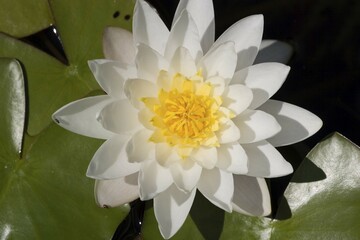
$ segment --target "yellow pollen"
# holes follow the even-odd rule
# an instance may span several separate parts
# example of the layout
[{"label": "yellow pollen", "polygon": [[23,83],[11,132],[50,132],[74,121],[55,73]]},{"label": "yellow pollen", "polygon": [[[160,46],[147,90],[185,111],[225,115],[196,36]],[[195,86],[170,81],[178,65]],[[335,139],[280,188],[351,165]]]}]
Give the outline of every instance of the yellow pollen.
[{"label": "yellow pollen", "polygon": [[190,138],[197,137],[203,133],[210,124],[213,116],[209,110],[209,106],[213,102],[208,97],[198,96],[191,92],[186,92],[180,93],[176,90],[170,91],[169,98],[165,102],[163,107],[165,111],[164,117],[163,121],[170,131],[176,135],[183,138]]},{"label": "yellow pollen", "polygon": [[[157,143],[166,141],[169,145],[178,147],[178,151],[185,158],[190,149],[198,147],[202,145],[209,146],[219,146],[215,133],[219,128],[219,119],[220,115],[219,110],[222,101],[220,96],[212,96],[213,90],[213,86],[208,83],[204,83],[201,70],[197,74],[192,77],[188,78],[178,73],[171,79],[167,79],[171,82],[169,90],[161,89],[158,93],[158,98],[141,98],[147,108],[153,112],[154,116],[150,122],[156,129],[153,135],[149,140]],[[164,73],[158,81],[164,81]]]}]

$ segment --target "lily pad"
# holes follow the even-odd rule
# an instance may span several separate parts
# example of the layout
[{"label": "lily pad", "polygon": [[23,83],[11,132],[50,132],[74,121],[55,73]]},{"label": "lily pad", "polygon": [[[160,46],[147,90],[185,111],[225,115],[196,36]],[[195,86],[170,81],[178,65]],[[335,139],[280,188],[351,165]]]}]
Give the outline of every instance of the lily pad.
[{"label": "lily pad", "polygon": [[[281,203],[277,214],[280,215],[288,209],[289,219],[283,220],[247,216],[236,213],[226,213],[211,205],[198,191],[194,204],[184,225],[172,239],[230,239],[315,239],[319,240],[326,239],[360,239],[360,232],[358,228],[360,224],[360,207],[359,203],[360,195],[360,148],[339,134],[335,133],[318,144],[306,157],[294,174],[284,194],[286,198]],[[153,212],[152,204],[149,205],[145,213],[143,232],[144,238],[157,239],[162,239]]]},{"label": "lily pad", "polygon": [[[360,148],[354,144],[340,134],[336,133],[330,137],[321,142],[311,151],[295,173],[290,184],[284,194],[287,200],[282,202],[280,209],[286,207],[287,203],[291,210],[292,214],[291,218],[283,221],[275,221],[272,235],[272,239],[360,239],[360,233],[359,229],[360,223],[360,206],[359,202],[360,196]],[[325,175],[326,179],[309,182],[308,181],[322,175],[321,170]],[[314,169],[309,171],[308,161],[313,162],[319,169]]]},{"label": "lily pad", "polygon": [[134,1],[108,1],[86,0],[75,1],[67,0],[51,0],[49,2],[55,21],[55,25],[62,41],[69,64],[65,65],[47,54],[18,40],[4,34],[0,34],[0,57],[16,58],[23,64],[25,69],[29,93],[29,111],[27,132],[33,136],[38,134],[50,124],[51,120],[51,114],[64,105],[70,102],[85,96],[90,92],[99,88],[87,65],[88,60],[99,58],[103,58],[102,49],[102,39],[103,31],[106,26],[119,26],[127,29],[131,29],[131,15],[134,5]]},{"label": "lily pad", "polygon": [[[70,133],[52,124],[36,137],[31,137],[23,134],[26,101],[23,75],[20,64],[16,60],[6,59],[0,59],[0,104],[2,114],[0,121],[1,146],[0,151],[0,235],[2,239],[109,239],[115,230],[118,223],[128,212],[128,206],[114,209],[104,209],[96,206],[93,195],[93,180],[84,177],[88,161],[102,142]],[[20,154],[23,137],[25,141],[25,146]]]},{"label": "lily pad", "polygon": [[27,36],[34,33],[46,28],[53,24],[53,20],[50,8],[47,0],[38,0],[34,1],[24,0],[14,0],[10,1],[6,0],[0,0],[0,31],[12,36],[17,37],[22,37]]}]

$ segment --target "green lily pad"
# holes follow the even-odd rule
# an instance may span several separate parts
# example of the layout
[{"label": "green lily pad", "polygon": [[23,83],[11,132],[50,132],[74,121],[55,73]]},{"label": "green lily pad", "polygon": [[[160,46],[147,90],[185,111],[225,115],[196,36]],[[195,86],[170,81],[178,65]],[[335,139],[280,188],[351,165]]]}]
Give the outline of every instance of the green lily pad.
[{"label": "green lily pad", "polygon": [[[94,152],[100,145],[102,141],[84,137],[68,132],[53,124],[36,137],[23,136],[26,100],[23,75],[20,64],[16,60],[6,59],[0,59],[0,99],[2,116],[0,118],[0,134],[1,138],[0,159],[0,235],[2,239],[109,239],[112,235],[121,219],[125,217],[128,212],[128,206],[112,209],[99,208],[95,203],[93,195],[93,180],[85,178],[86,167]],[[23,137],[25,137],[25,146],[20,154]]]},{"label": "green lily pad", "polygon": [[131,19],[126,16],[133,12],[134,1],[107,1],[85,0],[76,1],[66,0],[52,0],[49,2],[54,17],[56,26],[65,50],[69,65],[65,65],[47,54],[18,40],[0,33],[0,57],[17,58],[24,66],[26,74],[29,93],[29,111],[27,132],[33,136],[40,133],[44,129],[51,123],[51,114],[64,105],[70,102],[83,97],[99,87],[91,73],[87,64],[88,60],[99,58],[103,58],[102,49],[102,39],[103,31],[106,26],[117,26],[129,29],[131,28]]},{"label": "green lily pad", "polygon": [[50,8],[47,0],[38,0],[34,1],[24,0],[0,0],[0,31],[12,36],[17,37],[22,37],[27,36],[46,28],[53,24],[53,20]]},{"label": "green lily pad", "polygon": [[[360,148],[354,144],[340,134],[336,133],[330,137],[321,142],[311,151],[295,173],[290,184],[285,192],[285,196],[292,213],[292,217],[286,220],[274,222],[274,227],[272,239],[360,239],[360,233],[359,229],[360,223],[360,206],[359,202],[360,196]],[[308,160],[314,163],[319,169],[314,168],[310,171]],[[325,180],[318,180],[316,179],[324,173]],[[287,203],[284,200],[281,207],[286,207]]]},{"label": "green lily pad", "polygon": [[[294,174],[290,183],[284,194],[287,200],[283,200],[277,213],[277,218],[283,218],[288,209],[288,219],[284,220],[247,216],[236,213],[225,213],[211,204],[198,192],[189,216],[180,230],[172,239],[205,239],[210,240],[221,239],[225,240],[230,239],[268,239],[287,239],[360,239],[360,232],[358,228],[360,224],[360,207],[359,203],[360,195],[360,149],[340,134],[336,133],[319,143],[306,157]],[[151,203],[149,203],[145,213],[143,233],[145,239],[162,239],[159,232]]]}]

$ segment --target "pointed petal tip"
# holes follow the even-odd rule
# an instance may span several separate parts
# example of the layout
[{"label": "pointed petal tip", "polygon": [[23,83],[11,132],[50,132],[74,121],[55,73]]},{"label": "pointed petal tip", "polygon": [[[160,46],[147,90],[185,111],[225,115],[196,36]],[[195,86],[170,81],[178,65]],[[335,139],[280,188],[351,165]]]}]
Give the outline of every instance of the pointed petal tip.
[{"label": "pointed petal tip", "polygon": [[286,70],[287,72],[288,73],[289,73],[291,69],[291,67],[287,65],[284,65],[285,72]]},{"label": "pointed petal tip", "polygon": [[255,23],[255,22],[259,24],[264,25],[264,15],[262,14],[253,14],[255,15],[251,15],[244,18],[244,19],[248,19],[246,20],[251,21]]},{"label": "pointed petal tip", "polygon": [[110,180],[110,178],[102,177],[95,174],[94,173],[94,169],[95,167],[93,163],[91,161],[90,164],[88,166],[86,173],[86,177],[97,180]]},{"label": "pointed petal tip", "polygon": [[180,17],[176,21],[171,29],[171,31],[166,46],[165,53],[165,57],[169,60],[171,60],[174,54],[178,47],[183,47],[188,49],[192,57],[197,61],[203,56],[203,52],[201,47],[199,34],[198,29],[192,17],[188,11],[185,8],[181,13]]},{"label": "pointed petal tip", "polygon": [[215,32],[214,9],[212,0],[205,0],[197,1],[181,0],[178,5],[174,16],[172,26],[178,20],[181,13],[185,9],[189,12],[193,19],[197,27],[199,34],[203,51],[206,53],[211,46],[214,42]]},{"label": "pointed petal tip", "polygon": [[222,208],[223,210],[229,213],[232,213],[233,210],[232,205],[231,203],[227,205],[223,205]]},{"label": "pointed petal tip", "polygon": [[91,161],[89,165],[88,166],[86,173],[86,177],[97,180],[110,180],[113,178],[107,178],[103,176],[101,176],[97,174],[95,174],[96,168],[97,168],[93,162]]},{"label": "pointed petal tip", "polygon": [[314,114],[314,131],[313,129],[314,133],[312,134],[314,134],[322,128],[323,124],[323,122],[321,118]]},{"label": "pointed petal tip", "polygon": [[275,117],[282,127],[282,131],[268,140],[274,147],[284,146],[296,143],[304,140],[315,134],[322,126],[323,122],[320,118],[311,112],[305,109],[295,105],[288,103],[280,101],[270,99],[265,103],[258,108],[266,112],[267,112]]},{"label": "pointed petal tip", "polygon": [[96,74],[97,66],[96,67],[97,63],[98,60],[94,60],[96,59],[92,60],[88,60],[87,63],[89,68],[95,77]]},{"label": "pointed petal tip", "polygon": [[145,6],[150,6],[150,4],[143,0],[136,0],[136,2],[135,7],[141,5],[139,6],[147,5]]},{"label": "pointed petal tip", "polygon": [[61,109],[58,109],[52,116],[52,120],[59,126],[66,129],[67,130],[74,132],[74,131],[71,130],[66,127],[69,126],[69,124],[63,116],[61,116],[60,111],[61,113]]},{"label": "pointed petal tip", "polygon": [[276,171],[277,173],[272,174],[268,176],[265,177],[270,178],[274,178],[286,176],[293,173],[293,171],[294,171],[292,166],[289,162],[284,159],[285,160],[280,163],[282,164],[277,166],[279,169]]},{"label": "pointed petal tip", "polygon": [[133,36],[131,32],[125,29],[118,27],[106,27],[103,32],[103,37],[102,41],[103,49],[103,53],[106,59],[117,60],[129,64],[133,64],[135,56],[135,49],[134,45]]},{"label": "pointed petal tip", "polygon": [[236,50],[238,58],[237,63],[236,70],[239,70],[248,67],[252,65],[255,59],[258,52],[262,37],[263,33],[264,23],[263,15],[259,14],[257,15],[252,15],[239,20],[231,26],[223,33],[220,36],[215,42],[214,45],[217,45],[229,40],[233,40],[236,45]]},{"label": "pointed petal tip", "polygon": [[60,123],[59,116],[57,116],[57,114],[59,110],[57,110],[57,111],[53,113],[51,117],[54,122],[59,125]]},{"label": "pointed petal tip", "polygon": [[322,119],[313,113],[305,109],[303,109],[309,113],[311,119],[309,119],[309,122],[307,127],[308,135],[307,137],[303,139],[303,140],[307,138],[312,136],[313,135],[321,129],[323,125],[323,123]]},{"label": "pointed petal tip", "polygon": [[88,166],[86,173],[86,177],[94,179],[98,179],[96,177],[92,175],[92,171],[89,169],[93,168],[89,165],[91,165],[91,162]]},{"label": "pointed petal tip", "polygon": [[133,19],[133,39],[135,44],[141,42],[146,44],[160,53],[163,54],[168,37],[169,33],[168,29],[160,17],[158,13],[155,8],[145,1],[141,0],[136,2],[134,10]]},{"label": "pointed petal tip", "polygon": [[256,14],[252,15],[254,18],[258,18],[259,20],[264,21],[264,15],[262,14]]},{"label": "pointed petal tip", "polygon": [[95,68],[96,70],[96,65],[98,61],[102,61],[104,59],[98,59],[100,60],[96,59],[91,59],[93,60],[88,60],[87,63],[91,71],[94,72]]},{"label": "pointed petal tip", "polygon": [[285,174],[284,176],[288,175],[293,173],[294,171],[293,167],[290,163],[286,161],[286,171],[284,171],[284,175]]}]

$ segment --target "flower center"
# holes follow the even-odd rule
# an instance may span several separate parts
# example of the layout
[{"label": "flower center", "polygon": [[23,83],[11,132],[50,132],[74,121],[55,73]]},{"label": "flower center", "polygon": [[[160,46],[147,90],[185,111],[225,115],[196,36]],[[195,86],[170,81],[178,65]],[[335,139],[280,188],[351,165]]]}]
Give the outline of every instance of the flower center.
[{"label": "flower center", "polygon": [[214,132],[219,129],[219,115],[218,111],[222,102],[220,96],[212,96],[213,90],[213,85],[203,82],[201,73],[197,73],[194,77],[188,78],[180,74],[176,74],[172,79],[171,86],[168,90],[160,89],[157,99],[147,98],[142,98],[145,105],[154,113],[154,117],[151,119],[151,123],[156,129],[150,140],[156,143],[165,142],[173,146],[185,147],[189,147],[193,148],[201,145],[210,146],[217,146],[218,142]]},{"label": "flower center", "polygon": [[[185,91],[181,93],[176,89],[169,92],[163,93],[167,95],[167,99],[158,106],[162,109],[157,113],[163,117],[163,121],[166,126],[171,133],[180,137],[185,138],[195,138],[203,136],[212,124],[214,119],[213,115],[211,111],[211,106],[213,102],[213,99],[207,96],[199,96],[190,91]],[[187,79],[185,84],[189,84]]]}]

